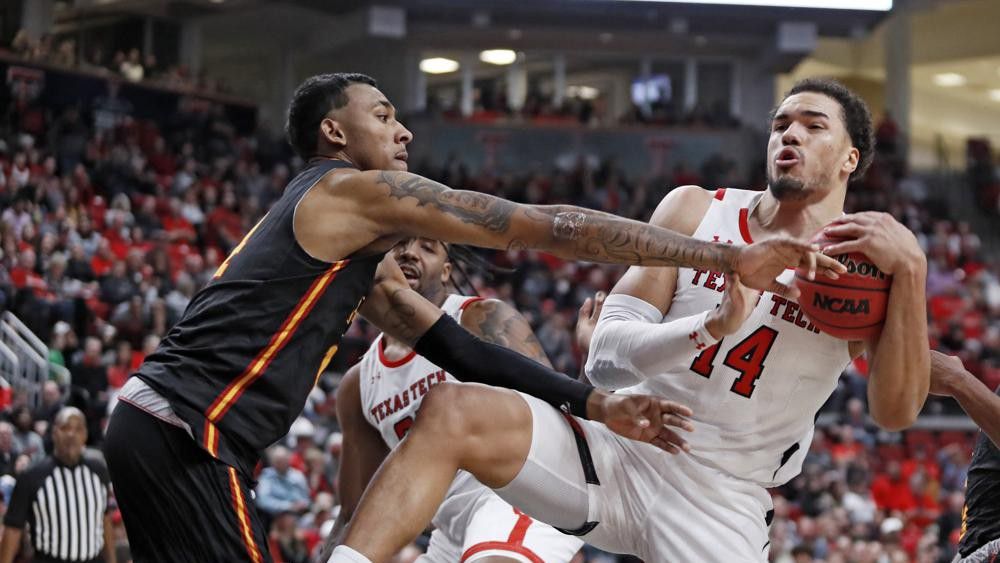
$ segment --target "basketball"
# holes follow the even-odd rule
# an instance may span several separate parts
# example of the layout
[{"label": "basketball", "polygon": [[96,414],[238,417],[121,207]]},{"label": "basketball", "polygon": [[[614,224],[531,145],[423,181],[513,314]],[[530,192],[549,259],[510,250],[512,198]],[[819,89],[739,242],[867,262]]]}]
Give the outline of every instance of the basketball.
[{"label": "basketball", "polygon": [[[852,253],[833,257],[847,267],[847,271],[835,280],[818,276],[813,281],[796,271],[795,284],[801,292],[799,305],[809,319],[822,331],[833,336],[847,340],[860,340],[878,335],[884,321],[892,277],[880,271],[863,253]],[[812,241],[824,248],[840,240],[824,237],[822,232]]]}]

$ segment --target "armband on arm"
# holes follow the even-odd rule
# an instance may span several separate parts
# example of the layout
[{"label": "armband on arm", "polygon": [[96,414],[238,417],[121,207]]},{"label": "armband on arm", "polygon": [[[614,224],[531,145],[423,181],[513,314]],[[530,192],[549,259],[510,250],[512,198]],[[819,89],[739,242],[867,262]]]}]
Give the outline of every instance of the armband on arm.
[{"label": "armband on arm", "polygon": [[558,408],[567,407],[570,413],[581,418],[586,418],[587,399],[594,388],[574,380],[513,351],[481,340],[463,328],[449,315],[442,315],[416,343],[414,347],[416,352],[445,370],[461,381],[474,382],[517,390],[536,397]]},{"label": "armband on arm", "polygon": [[663,323],[661,311],[642,299],[623,294],[615,294],[607,297],[593,336],[586,368],[587,377],[598,387],[611,390],[629,387],[640,383],[650,375],[685,362],[690,363],[697,354],[717,341],[704,326],[709,311]]}]

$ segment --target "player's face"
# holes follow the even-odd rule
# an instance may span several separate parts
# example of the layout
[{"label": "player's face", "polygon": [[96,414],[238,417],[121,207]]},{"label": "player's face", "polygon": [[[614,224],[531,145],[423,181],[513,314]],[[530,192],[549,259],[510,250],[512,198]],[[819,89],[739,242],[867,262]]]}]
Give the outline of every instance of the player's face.
[{"label": "player's face", "polygon": [[769,190],[780,201],[804,201],[816,196],[822,196],[838,186],[845,186],[850,173],[857,167],[859,153],[852,144],[844,122],[842,108],[836,100],[825,95],[813,92],[803,92],[787,97],[778,108],[772,121],[767,154],[767,169]]},{"label": "player's face", "polygon": [[412,133],[396,120],[396,109],[379,90],[367,84],[352,84],[345,89],[349,101],[344,107],[334,111],[333,116],[341,127],[346,140],[346,146],[344,151],[354,164],[363,170],[407,170],[407,145],[412,139]]},{"label": "player's face", "polygon": [[440,294],[450,279],[451,267],[444,243],[435,240],[423,238],[412,238],[399,243],[393,250],[393,256],[399,265],[411,288],[429,299]]}]

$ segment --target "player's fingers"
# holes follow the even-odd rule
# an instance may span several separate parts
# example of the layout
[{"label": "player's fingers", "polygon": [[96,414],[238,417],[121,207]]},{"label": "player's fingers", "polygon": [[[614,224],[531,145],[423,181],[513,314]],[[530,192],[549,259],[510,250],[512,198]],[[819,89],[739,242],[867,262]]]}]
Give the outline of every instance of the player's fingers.
[{"label": "player's fingers", "polygon": [[605,300],[607,296],[606,292],[601,291],[596,294],[593,307],[592,317],[596,319],[600,316],[603,306]]},{"label": "player's fingers", "polygon": [[824,249],[824,254],[829,256],[847,254],[853,252],[861,251],[862,247],[862,240],[850,240],[830,245]]},{"label": "player's fingers", "polygon": [[694,428],[693,424],[685,418],[675,415],[665,414],[661,416],[663,425],[677,427],[689,432],[693,432]]},{"label": "player's fingers", "polygon": [[650,421],[645,412],[648,402],[648,398],[644,397],[633,397],[624,402],[626,412],[633,422],[639,428],[646,428],[650,427]]},{"label": "player's fingers", "polygon": [[676,402],[663,399],[658,399],[661,412],[665,414],[673,414],[685,417],[689,417],[693,415],[693,411],[688,407]]},{"label": "player's fingers", "polygon": [[660,429],[658,434],[658,438],[687,451],[690,447],[685,439],[671,429],[665,427]]},{"label": "player's fingers", "polygon": [[789,237],[781,237],[775,240],[782,249],[786,249],[800,255],[813,251],[813,247],[809,242]]},{"label": "player's fingers", "polygon": [[590,318],[593,308],[593,300],[588,297],[581,306],[578,313],[578,318]]},{"label": "player's fingers", "polygon": [[828,277],[832,279],[838,279],[840,273],[846,273],[847,267],[834,258],[823,253],[816,253],[817,267],[822,272]]},{"label": "player's fingers", "polygon": [[830,224],[846,224],[851,223],[866,224],[870,223],[873,219],[871,212],[860,212],[856,213],[846,214],[833,220]]},{"label": "player's fingers", "polygon": [[775,280],[769,285],[768,290],[770,292],[783,297],[791,299],[798,299],[800,292],[797,287],[788,285]]},{"label": "player's fingers", "polygon": [[805,263],[805,268],[808,280],[814,280],[817,268],[817,252],[810,252],[806,254],[804,259]]},{"label": "player's fingers", "polygon": [[864,234],[866,230],[866,226],[856,223],[849,223],[825,227],[823,230],[824,235],[828,236],[846,238],[856,238]]}]

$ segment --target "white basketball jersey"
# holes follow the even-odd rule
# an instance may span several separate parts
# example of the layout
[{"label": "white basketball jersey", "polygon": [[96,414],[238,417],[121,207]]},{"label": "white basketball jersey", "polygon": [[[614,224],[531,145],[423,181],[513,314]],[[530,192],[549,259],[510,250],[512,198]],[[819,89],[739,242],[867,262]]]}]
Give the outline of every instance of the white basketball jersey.
[{"label": "white basketball jersey", "polygon": [[[412,425],[423,398],[432,387],[445,381],[456,382],[455,378],[425,358],[413,352],[395,362],[385,357],[383,335],[378,335],[360,362],[360,392],[362,405],[367,421],[378,430],[387,446],[391,449],[397,446]],[[453,482],[444,501],[433,519],[434,525],[453,538],[463,538],[465,523],[477,506],[476,500],[483,494],[494,494],[491,490],[481,484],[469,473],[460,470]],[[470,304],[482,298],[456,295],[450,295],[440,309],[460,323],[462,311]]]},{"label": "white basketball jersey", "polygon": [[[663,373],[649,374],[649,378],[626,392],[657,394],[691,407],[695,431],[684,435],[692,447],[691,455],[704,463],[769,488],[786,482],[801,471],[802,462],[811,444],[815,415],[835,388],[840,374],[850,361],[848,342],[820,332],[803,314],[797,303],[766,291],[741,329]],[[719,189],[693,237],[698,239],[740,245],[752,243],[747,219],[763,192]],[[725,279],[721,273],[681,267],[671,307],[663,322],[694,315],[714,308],[721,303]],[[777,279],[790,284],[795,272],[789,269]]]}]

